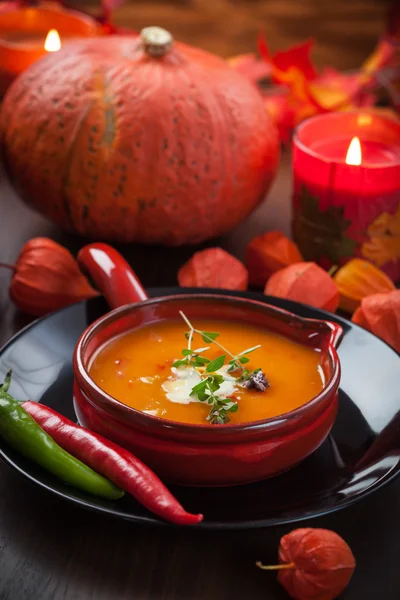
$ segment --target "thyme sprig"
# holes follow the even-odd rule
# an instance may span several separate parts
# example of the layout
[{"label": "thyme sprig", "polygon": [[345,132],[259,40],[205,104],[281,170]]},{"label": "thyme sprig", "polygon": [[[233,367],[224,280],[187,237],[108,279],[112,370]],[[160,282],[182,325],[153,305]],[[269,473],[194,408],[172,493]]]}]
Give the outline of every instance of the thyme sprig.
[{"label": "thyme sprig", "polygon": [[[188,342],[187,347],[181,351],[183,358],[175,361],[173,366],[178,368],[183,366],[192,367],[200,373],[201,381],[192,388],[190,395],[196,395],[201,402],[206,402],[211,406],[207,418],[212,424],[223,424],[230,421],[228,413],[238,411],[238,404],[230,398],[226,398],[217,394],[225,379],[221,374],[217,373],[225,364],[227,356],[229,357],[227,373],[241,372],[235,382],[244,387],[252,387],[263,392],[269,385],[261,369],[250,371],[243,366],[251,360],[246,356],[262,346],[257,345],[234,355],[217,340],[219,333],[202,331],[195,328],[184,313],[180,311],[181,317],[189,327],[189,331],[184,334]],[[196,349],[192,349],[192,342],[195,334],[199,334],[204,342],[218,346],[224,353],[211,361],[200,354],[205,351],[209,350],[210,346]]]},{"label": "thyme sprig", "polygon": [[208,375],[198,384],[192,388],[191,395],[196,395],[201,402],[206,402],[210,405],[210,410],[207,419],[213,424],[223,424],[230,421],[227,412],[236,412],[238,409],[238,404],[231,399],[218,396],[216,393],[220,388],[221,384],[224,380],[223,376],[218,374]]}]

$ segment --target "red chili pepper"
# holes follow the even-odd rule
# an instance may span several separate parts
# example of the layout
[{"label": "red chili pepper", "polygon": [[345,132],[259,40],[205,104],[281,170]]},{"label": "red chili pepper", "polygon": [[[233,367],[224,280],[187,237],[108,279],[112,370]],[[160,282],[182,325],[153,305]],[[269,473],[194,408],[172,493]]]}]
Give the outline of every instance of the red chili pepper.
[{"label": "red chili pepper", "polygon": [[47,433],[65,450],[99,473],[105,476],[121,488],[133,496],[150,511],[170,522],[181,525],[194,525],[204,520],[201,514],[196,515],[187,513],[176,499],[163,484],[157,475],[132,454],[111,441],[74,423],[45,405],[30,401],[22,402],[23,407],[40,426]]}]

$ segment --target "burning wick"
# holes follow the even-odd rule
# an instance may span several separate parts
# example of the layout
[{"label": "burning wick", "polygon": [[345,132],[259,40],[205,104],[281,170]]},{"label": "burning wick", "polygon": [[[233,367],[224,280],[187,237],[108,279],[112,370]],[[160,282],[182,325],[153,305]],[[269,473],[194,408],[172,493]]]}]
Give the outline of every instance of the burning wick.
[{"label": "burning wick", "polygon": [[47,52],[55,52],[61,49],[61,41],[58,33],[56,29],[51,29],[48,33],[45,41],[44,48]]},{"label": "burning wick", "polygon": [[362,159],[362,155],[360,141],[358,137],[354,137],[351,141],[347,153],[345,161],[347,165],[361,165]]}]

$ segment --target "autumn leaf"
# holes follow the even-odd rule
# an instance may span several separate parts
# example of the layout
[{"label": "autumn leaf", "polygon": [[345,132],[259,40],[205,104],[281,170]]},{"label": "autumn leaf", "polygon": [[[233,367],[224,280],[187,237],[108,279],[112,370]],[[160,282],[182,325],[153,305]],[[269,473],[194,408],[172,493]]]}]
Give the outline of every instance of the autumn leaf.
[{"label": "autumn leaf", "polygon": [[[282,73],[286,73],[293,68],[297,69],[307,81],[313,81],[318,75],[317,70],[310,57],[311,51],[315,43],[313,39],[309,39],[298,45],[293,46],[285,51],[280,51],[276,52],[273,58],[273,72]],[[278,74],[276,83],[280,82]]]},{"label": "autumn leaf", "polygon": [[373,77],[376,72],[391,63],[395,53],[395,48],[394,44],[390,41],[384,38],[382,38],[378,43],[373,52],[362,65],[360,70],[365,76],[369,77]]},{"label": "autumn leaf", "polygon": [[[342,73],[330,67],[318,72],[311,55],[315,40],[310,39],[284,50],[271,54],[265,35],[259,34],[257,45],[261,61],[253,54],[244,55],[228,59],[231,65],[256,84],[262,75],[268,74],[277,86],[278,90],[263,90],[266,108],[277,126],[283,141],[287,140],[295,126],[310,116],[327,112],[356,110],[373,106],[377,100],[377,89],[383,85],[383,70],[395,65],[395,42],[391,39],[382,38],[372,53],[356,72]],[[400,86],[397,69],[387,85],[395,105],[399,103]],[[265,72],[261,67],[263,62],[265,66]],[[349,246],[347,241],[343,249]],[[282,88],[287,91],[282,93]]]},{"label": "autumn leaf", "polygon": [[266,62],[257,57],[256,53],[249,53],[245,54],[237,55],[227,59],[228,64],[233,68],[242,74],[253,83],[256,83],[270,76],[271,72],[271,66]]},{"label": "autumn leaf", "polygon": [[390,214],[385,212],[378,216],[372,224],[367,229],[369,240],[364,242],[361,248],[361,252],[363,256],[375,264],[380,267],[384,266],[387,262],[395,261],[400,259],[400,204],[395,214]]},{"label": "autumn leaf", "polygon": [[357,246],[356,242],[345,234],[352,221],[344,218],[344,206],[330,206],[324,211],[320,210],[318,198],[314,197],[303,185],[299,199],[299,205],[295,212],[293,227],[294,238],[306,260],[319,260],[325,256],[334,264],[339,264],[343,258],[353,256]]}]

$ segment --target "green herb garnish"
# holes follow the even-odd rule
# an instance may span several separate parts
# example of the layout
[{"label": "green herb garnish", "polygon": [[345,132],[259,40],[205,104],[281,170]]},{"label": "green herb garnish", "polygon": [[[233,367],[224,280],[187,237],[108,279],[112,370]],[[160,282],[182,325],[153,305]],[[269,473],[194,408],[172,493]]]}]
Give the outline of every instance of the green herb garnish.
[{"label": "green herb garnish", "polygon": [[[265,391],[269,384],[261,369],[250,371],[243,366],[249,362],[248,355],[262,346],[257,345],[234,355],[215,339],[220,335],[216,332],[207,332],[195,329],[184,313],[180,311],[180,315],[189,327],[189,331],[185,333],[185,337],[188,341],[187,347],[181,351],[183,358],[175,361],[172,366],[177,367],[185,366],[195,368],[201,375],[202,381],[192,388],[191,395],[196,395],[201,402],[205,402],[211,406],[207,418],[212,424],[223,424],[230,421],[228,413],[238,411],[238,404],[231,398],[224,398],[217,394],[224,380],[223,376],[217,373],[225,364],[228,355],[229,359],[227,373],[240,372],[235,382],[243,387]],[[211,361],[200,354],[211,347],[192,349],[192,343],[195,334],[199,335],[205,343],[214,344],[224,352]]]}]

